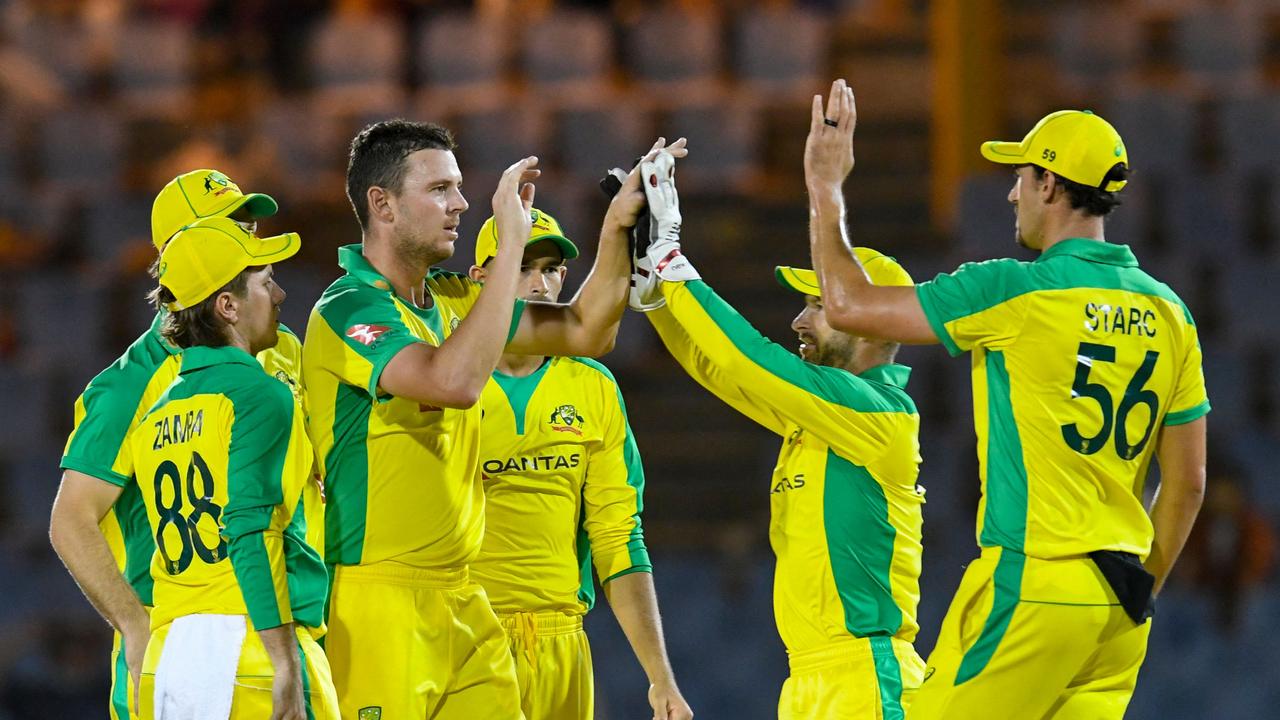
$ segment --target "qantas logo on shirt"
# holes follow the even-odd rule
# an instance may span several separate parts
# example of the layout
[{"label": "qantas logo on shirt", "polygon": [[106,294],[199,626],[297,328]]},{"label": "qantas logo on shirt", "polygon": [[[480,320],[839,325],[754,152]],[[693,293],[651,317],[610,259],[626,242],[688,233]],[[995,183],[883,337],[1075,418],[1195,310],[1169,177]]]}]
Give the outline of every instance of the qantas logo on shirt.
[{"label": "qantas logo on shirt", "polygon": [[385,326],[365,324],[356,324],[347,329],[346,336],[366,346],[372,346],[378,339],[382,335],[389,331],[390,328]]},{"label": "qantas logo on shirt", "polygon": [[804,473],[797,473],[794,477],[790,478],[782,477],[772,488],[770,494],[777,494],[792,490],[798,490],[806,485]]}]

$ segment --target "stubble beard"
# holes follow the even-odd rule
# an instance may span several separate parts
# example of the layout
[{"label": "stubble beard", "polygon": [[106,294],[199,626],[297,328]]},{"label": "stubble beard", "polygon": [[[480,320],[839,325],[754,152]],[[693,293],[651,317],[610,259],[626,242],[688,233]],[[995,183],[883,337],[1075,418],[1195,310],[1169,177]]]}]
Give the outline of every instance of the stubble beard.
[{"label": "stubble beard", "polygon": [[446,250],[442,248],[433,246],[428,242],[409,233],[398,234],[396,238],[395,251],[402,264],[415,268],[420,268],[424,271],[452,256],[452,248]]},{"label": "stubble beard", "polygon": [[816,364],[835,368],[846,369],[851,365],[855,351],[855,342],[853,338],[837,336],[820,343],[818,350],[815,356]]}]

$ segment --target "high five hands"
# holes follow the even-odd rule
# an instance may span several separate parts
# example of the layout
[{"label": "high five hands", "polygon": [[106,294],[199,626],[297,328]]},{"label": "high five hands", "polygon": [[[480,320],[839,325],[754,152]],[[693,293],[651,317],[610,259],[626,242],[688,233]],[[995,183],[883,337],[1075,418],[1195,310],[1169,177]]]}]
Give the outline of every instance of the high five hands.
[{"label": "high five hands", "polygon": [[820,95],[814,95],[811,111],[811,124],[805,147],[804,164],[806,186],[811,194],[820,191],[838,190],[854,166],[853,137],[857,116],[854,94],[843,78],[833,82],[825,107]]}]

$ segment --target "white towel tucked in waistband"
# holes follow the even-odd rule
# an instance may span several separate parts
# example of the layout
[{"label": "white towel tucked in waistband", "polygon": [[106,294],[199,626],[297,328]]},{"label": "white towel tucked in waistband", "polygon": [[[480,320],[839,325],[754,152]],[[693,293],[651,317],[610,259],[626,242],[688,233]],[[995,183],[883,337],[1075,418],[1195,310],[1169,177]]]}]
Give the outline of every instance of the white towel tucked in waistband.
[{"label": "white towel tucked in waistband", "polygon": [[227,720],[230,714],[238,664],[247,630],[246,618],[242,615],[197,614],[177,618],[171,624],[156,671],[154,700],[157,720]]}]

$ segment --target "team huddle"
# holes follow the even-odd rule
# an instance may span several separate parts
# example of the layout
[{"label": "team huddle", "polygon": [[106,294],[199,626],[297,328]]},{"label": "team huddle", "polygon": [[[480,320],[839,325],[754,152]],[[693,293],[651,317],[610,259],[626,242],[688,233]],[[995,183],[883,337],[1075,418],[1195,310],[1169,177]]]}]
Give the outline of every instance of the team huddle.
[{"label": "team huddle", "polygon": [[[605,185],[613,191],[591,271],[570,301],[558,297],[578,248],[551,214],[534,207],[537,157],[522,158],[502,173],[466,275],[435,267],[453,255],[466,203],[451,133],[436,125],[392,119],[367,126],[351,142],[346,186],[362,239],[337,251],[343,274],[319,297],[301,337],[278,322],[285,296],[272,271],[301,248],[297,233],[259,237],[257,223],[279,211],[276,201],[207,168],[174,177],[152,205],[154,323],[78,398],[50,526],[53,545],[89,600],[115,628],[111,718],[587,719],[594,716],[594,671],[582,617],[594,606],[597,580],[648,678],[654,720],[693,717],[668,661],[642,523],[644,472],[618,383],[597,358],[612,349],[625,310],[642,311],[678,364],[711,393],[782,439],[774,475],[756,486],[770,495],[775,619],[792,665],[776,709],[780,718],[1121,718],[1135,689],[1155,602],[1197,515],[1204,485],[1206,396],[1195,324],[1181,299],[1140,269],[1129,247],[1104,241],[1103,225],[1128,177],[1128,155],[1114,127],[1085,110],[1049,114],[1019,142],[984,143],[983,156],[1013,168],[1017,242],[1041,254],[1035,262],[984,261],[918,285],[892,256],[848,242],[842,186],[852,170],[856,112],[852,90],[837,80],[826,100],[815,96],[804,159],[812,268],[778,266],[775,280],[804,299],[794,323],[799,353],[769,341],[705,282],[683,250],[675,167],[689,150],[660,138],[630,170],[611,169]],[[900,343],[935,344],[972,356],[975,424],[982,491],[976,527],[981,554],[968,568],[927,663],[914,650],[923,551],[919,413],[907,388],[910,369],[894,361]],[[1142,488],[1153,457],[1161,469],[1161,484],[1149,508]]]}]

